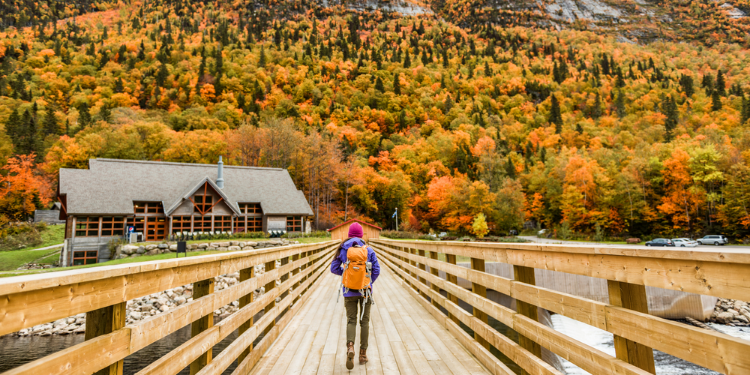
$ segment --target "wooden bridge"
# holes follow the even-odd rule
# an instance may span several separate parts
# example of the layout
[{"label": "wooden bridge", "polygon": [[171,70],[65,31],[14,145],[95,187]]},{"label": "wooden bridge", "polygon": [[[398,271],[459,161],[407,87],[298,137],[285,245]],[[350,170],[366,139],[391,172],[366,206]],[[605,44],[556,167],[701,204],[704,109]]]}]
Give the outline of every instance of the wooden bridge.
[{"label": "wooden bridge", "polygon": [[[509,374],[515,373],[493,353],[493,347],[528,374],[563,374],[542,359],[542,348],[556,354],[592,374],[654,374],[653,348],[723,374],[750,374],[750,342],[723,334],[648,315],[644,286],[649,286],[748,301],[750,297],[750,251],[690,251],[584,246],[373,240],[383,272],[375,287],[375,304],[371,313],[370,362],[351,371],[357,374]],[[342,301],[336,302],[337,278],[327,270],[339,240],[320,243],[68,271],[0,279],[0,335],[86,312],[86,341],[9,371],[4,374],[118,374],[136,372],[122,367],[124,358],[190,324],[191,338],[148,366],[137,370],[137,374],[321,374],[345,374],[345,320]],[[610,299],[608,304],[535,286],[534,269],[543,269],[607,279]],[[613,333],[615,340],[616,358],[538,322],[538,307]],[[193,283],[193,300],[163,313],[126,326],[126,301]],[[483,272],[487,261],[513,264],[514,280]],[[239,272],[240,283],[214,293],[214,277]],[[487,298],[488,289],[516,298],[517,309],[509,309]],[[240,309],[215,325],[213,311],[238,300]],[[488,324],[490,316],[518,333],[517,343]],[[237,330],[239,336],[215,356],[212,348]],[[458,277],[471,281],[471,291],[458,286]],[[456,266],[456,260],[469,260],[470,267]],[[254,291],[263,287],[265,292],[255,299]],[[256,275],[254,269],[265,264],[265,271]]]}]

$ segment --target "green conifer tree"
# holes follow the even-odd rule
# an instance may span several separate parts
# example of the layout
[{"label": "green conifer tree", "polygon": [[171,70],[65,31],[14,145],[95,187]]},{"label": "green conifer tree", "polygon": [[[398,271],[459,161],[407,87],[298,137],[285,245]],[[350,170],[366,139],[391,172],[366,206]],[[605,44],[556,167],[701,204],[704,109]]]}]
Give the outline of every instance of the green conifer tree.
[{"label": "green conifer tree", "polygon": [[399,95],[401,95],[401,91],[400,84],[399,74],[396,74],[394,78],[393,85],[393,90],[394,94]]},{"label": "green conifer tree", "polygon": [[555,95],[551,95],[551,103],[550,112],[548,120],[551,123],[556,125],[556,134],[560,134],[562,130],[562,124],[563,122],[561,114],[561,109],[558,101]]},{"label": "green conifer tree", "polygon": [[44,119],[43,128],[43,132],[45,136],[52,135],[56,135],[60,133],[59,123],[56,117],[52,108],[48,106]]},{"label": "green conifer tree", "polygon": [[713,90],[711,97],[712,97],[712,108],[711,106],[712,111],[718,111],[722,109],[722,104],[720,94],[718,89],[714,90]]}]

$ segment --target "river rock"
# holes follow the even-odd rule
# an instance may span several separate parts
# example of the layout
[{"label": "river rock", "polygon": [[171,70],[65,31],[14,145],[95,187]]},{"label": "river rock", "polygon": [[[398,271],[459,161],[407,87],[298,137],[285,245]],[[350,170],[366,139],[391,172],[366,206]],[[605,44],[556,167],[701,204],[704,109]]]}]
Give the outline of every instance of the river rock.
[{"label": "river rock", "polygon": [[143,317],[142,316],[141,312],[134,311],[130,313],[130,317],[134,320],[139,320]]}]

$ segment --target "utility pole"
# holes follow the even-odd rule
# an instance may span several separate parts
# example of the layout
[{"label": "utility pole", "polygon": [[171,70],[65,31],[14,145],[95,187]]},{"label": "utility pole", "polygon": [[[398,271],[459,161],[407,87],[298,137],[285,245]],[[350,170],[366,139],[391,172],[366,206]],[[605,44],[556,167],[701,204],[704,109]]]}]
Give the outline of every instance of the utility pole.
[{"label": "utility pole", "polygon": [[398,231],[398,209],[397,207],[394,215],[396,219],[396,231]]}]

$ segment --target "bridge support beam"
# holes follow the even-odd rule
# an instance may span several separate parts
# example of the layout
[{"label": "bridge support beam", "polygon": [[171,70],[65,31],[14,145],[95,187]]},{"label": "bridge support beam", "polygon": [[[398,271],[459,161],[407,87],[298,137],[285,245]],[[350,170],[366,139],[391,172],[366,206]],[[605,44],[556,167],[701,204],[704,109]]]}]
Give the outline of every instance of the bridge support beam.
[{"label": "bridge support beam", "polygon": [[[535,285],[535,272],[534,268],[514,265],[514,279],[517,281],[532,285]],[[535,305],[516,299],[516,305],[518,313],[531,319],[538,322],[538,309]],[[534,341],[520,334],[519,335],[519,345],[541,359],[541,346]]]},{"label": "bridge support beam", "polygon": [[[608,287],[610,304],[639,312],[648,314],[648,304],[645,286],[623,282],[608,280]],[[655,374],[655,367],[652,348],[624,338],[614,334],[614,342],[616,353],[616,357],[650,373]]]},{"label": "bridge support beam", "polygon": [[[214,292],[214,278],[210,278],[205,280],[199,281],[193,284],[193,300],[196,300],[201,297],[205,296]],[[205,316],[204,316],[192,323],[191,328],[191,337],[195,337],[201,333],[214,325],[213,316],[213,311],[211,311]],[[209,348],[206,352],[201,355],[190,364],[190,375],[195,375],[205,366],[212,361],[212,348]]]},{"label": "bridge support beam", "polygon": [[[417,267],[423,271],[426,271],[426,267],[424,263],[417,263]],[[425,257],[425,251],[423,250],[417,250],[417,254],[421,257]],[[427,285],[427,283],[425,279],[421,277],[417,278],[419,282],[425,285]],[[429,300],[429,296],[425,293],[421,291],[420,290],[420,294],[425,298]]]},{"label": "bridge support beam", "polygon": [[[476,271],[485,272],[485,260],[477,258],[471,258],[471,268]],[[486,287],[482,285],[476,283],[472,283],[472,292],[477,295],[486,298]],[[484,312],[480,311],[477,307],[472,307],[473,315],[477,318],[485,323],[489,322],[488,321],[488,315]],[[476,332],[474,332],[474,337],[477,342],[481,345],[487,349],[489,349],[490,345],[488,341]]]},{"label": "bridge support beam", "polygon": [[[242,282],[248,280],[254,276],[254,271],[255,267],[253,266],[248,268],[240,270],[240,277],[239,281]],[[254,292],[250,292],[250,293],[244,296],[239,299],[239,308],[241,309],[246,306],[250,304],[254,301]],[[252,327],[254,323],[254,317],[250,317],[246,322],[241,324],[239,330],[239,335],[242,335],[246,331]],[[238,367],[247,355],[249,355],[253,347],[251,342],[250,345],[238,356],[237,361]]]},{"label": "bridge support beam", "polygon": [[[117,304],[91,311],[86,313],[85,340],[89,340],[105,334],[110,333],[125,326],[126,318],[126,302],[122,302]],[[95,373],[97,375],[123,375],[123,359]]]}]

